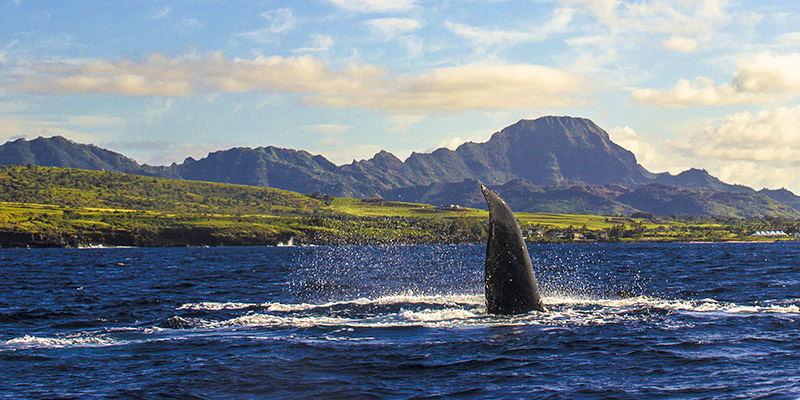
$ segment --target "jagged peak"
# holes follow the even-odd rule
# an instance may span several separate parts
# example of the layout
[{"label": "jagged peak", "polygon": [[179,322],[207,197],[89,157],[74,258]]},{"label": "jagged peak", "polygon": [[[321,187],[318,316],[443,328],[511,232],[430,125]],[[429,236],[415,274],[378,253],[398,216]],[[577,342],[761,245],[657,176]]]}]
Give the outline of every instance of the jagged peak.
[{"label": "jagged peak", "polygon": [[688,175],[700,175],[698,174],[706,175],[710,175],[707,170],[700,168],[694,168],[694,167],[680,173],[675,176]]},{"label": "jagged peak", "polygon": [[[74,141],[63,136],[59,135],[55,135],[49,137],[39,136],[33,139],[28,139],[25,137],[19,137],[15,139],[6,141],[6,143],[27,143],[52,142],[50,141],[59,142],[67,142],[73,144],[81,144]],[[87,144],[87,146],[95,146],[92,144]]]},{"label": "jagged peak", "polygon": [[385,150],[381,150],[371,158],[376,159],[384,159],[395,160],[399,161],[401,160],[392,153]]}]

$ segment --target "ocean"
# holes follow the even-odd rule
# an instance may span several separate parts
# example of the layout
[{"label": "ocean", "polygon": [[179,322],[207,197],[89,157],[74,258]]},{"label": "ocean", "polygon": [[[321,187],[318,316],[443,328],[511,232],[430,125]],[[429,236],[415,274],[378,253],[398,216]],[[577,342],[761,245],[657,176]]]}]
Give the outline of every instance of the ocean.
[{"label": "ocean", "polygon": [[484,246],[382,246],[70,249],[2,249],[0,255],[0,397],[45,399],[126,398],[216,399],[221,398],[317,399],[446,398],[648,399],[719,398],[800,399],[800,242],[774,243],[585,244],[531,245],[529,250],[548,312],[513,316],[486,315],[483,294]]}]

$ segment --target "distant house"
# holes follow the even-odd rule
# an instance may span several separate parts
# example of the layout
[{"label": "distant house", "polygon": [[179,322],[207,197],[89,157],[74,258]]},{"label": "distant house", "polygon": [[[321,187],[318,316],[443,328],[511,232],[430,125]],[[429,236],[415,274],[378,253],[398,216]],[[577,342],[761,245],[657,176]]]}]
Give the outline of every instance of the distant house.
[{"label": "distant house", "polygon": [[544,236],[544,232],[541,231],[543,230],[537,229],[529,229],[525,231],[525,237],[527,238],[531,238],[540,237]]},{"label": "distant house", "polygon": [[545,235],[554,238],[561,239],[565,237],[565,235],[563,231],[557,230],[548,230]]},{"label": "distant house", "polygon": [[789,236],[783,231],[756,231],[750,236],[759,237],[772,237]]}]

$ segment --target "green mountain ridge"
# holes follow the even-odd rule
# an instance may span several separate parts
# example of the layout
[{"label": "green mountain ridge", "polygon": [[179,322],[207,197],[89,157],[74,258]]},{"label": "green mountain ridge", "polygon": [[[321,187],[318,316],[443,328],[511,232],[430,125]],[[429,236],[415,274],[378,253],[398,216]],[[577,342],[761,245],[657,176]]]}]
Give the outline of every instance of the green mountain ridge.
[{"label": "green mountain ridge", "polygon": [[[436,204],[454,204],[485,208],[478,189],[480,182],[497,188],[515,210],[534,212],[555,212],[618,215],[641,210],[660,215],[754,215],[793,216],[800,207],[800,198],[789,191],[756,191],[746,186],[726,184],[704,170],[690,169],[677,175],[651,173],[637,163],[634,154],[611,141],[607,132],[588,119],[550,116],[531,120],[522,120],[496,133],[485,143],[465,143],[454,150],[442,148],[429,153],[413,153],[404,161],[383,150],[371,158],[338,166],[321,156],[304,151],[274,147],[238,148],[216,151],[199,160],[188,158],[181,163],[168,166],[141,165],[128,157],[91,145],[79,144],[60,137],[16,140],[0,146],[0,165],[30,164],[100,170],[166,178],[226,183],[283,189],[303,193],[321,193],[350,198],[383,197],[388,199]],[[649,196],[634,191],[651,184],[666,185],[675,189],[660,189],[659,195]],[[702,206],[701,201],[711,201],[708,194],[697,191],[748,194],[740,197],[718,195],[713,205]],[[662,201],[668,190],[673,200]],[[781,207],[763,198],[787,205]]]}]

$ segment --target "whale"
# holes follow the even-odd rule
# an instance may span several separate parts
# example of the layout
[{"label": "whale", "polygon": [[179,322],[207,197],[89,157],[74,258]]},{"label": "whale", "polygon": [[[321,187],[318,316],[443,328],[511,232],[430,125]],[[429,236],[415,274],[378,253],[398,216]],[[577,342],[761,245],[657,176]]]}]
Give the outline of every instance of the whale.
[{"label": "whale", "polygon": [[487,313],[501,315],[525,314],[534,311],[543,312],[547,311],[542,302],[529,254],[516,217],[504,200],[493,190],[481,184],[481,190],[489,208],[489,226],[485,266],[485,296]]}]

